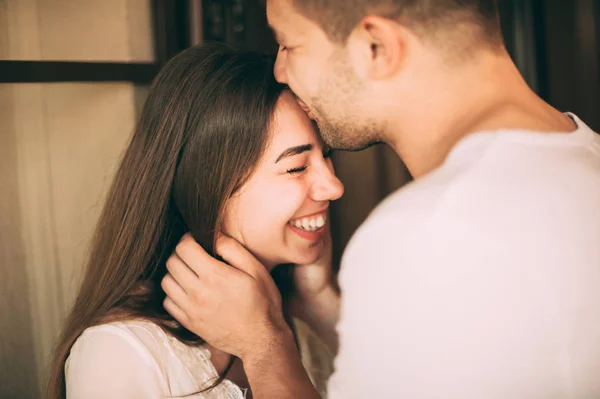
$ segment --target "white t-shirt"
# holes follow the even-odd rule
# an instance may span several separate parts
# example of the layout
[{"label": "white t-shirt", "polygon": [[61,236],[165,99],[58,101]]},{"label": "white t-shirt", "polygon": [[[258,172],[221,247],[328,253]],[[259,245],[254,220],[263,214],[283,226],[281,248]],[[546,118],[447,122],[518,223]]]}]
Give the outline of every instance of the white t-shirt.
[{"label": "white t-shirt", "polygon": [[376,398],[459,398],[463,399],[600,398],[600,137],[575,116],[570,114],[579,127],[574,133],[541,133],[513,130],[476,133],[460,141],[440,168],[404,187],[383,202],[356,233],[343,258],[340,279],[342,291],[342,314],[338,326],[340,349],[328,387],[329,399]]}]

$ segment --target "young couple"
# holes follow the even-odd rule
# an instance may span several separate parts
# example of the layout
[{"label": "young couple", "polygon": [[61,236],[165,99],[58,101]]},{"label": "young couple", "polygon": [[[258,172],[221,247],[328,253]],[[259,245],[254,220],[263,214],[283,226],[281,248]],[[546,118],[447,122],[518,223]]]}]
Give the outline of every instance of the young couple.
[{"label": "young couple", "polygon": [[[575,115],[560,113],[535,95],[524,82],[503,45],[495,0],[359,0],[355,1],[267,0],[267,15],[281,48],[276,60],[215,45],[188,49],[169,62],[154,82],[139,123],[114,182],[95,235],[83,285],[59,344],[49,383],[49,398],[142,398],[190,396],[212,398],[403,398],[584,398],[600,396],[600,213],[600,138]],[[329,149],[360,150],[380,141],[393,147],[416,179],[383,202],[356,233],[344,254],[339,279],[342,295],[334,287],[329,248],[327,205],[344,193],[329,161]],[[335,371],[330,379],[327,355],[336,352]]]}]

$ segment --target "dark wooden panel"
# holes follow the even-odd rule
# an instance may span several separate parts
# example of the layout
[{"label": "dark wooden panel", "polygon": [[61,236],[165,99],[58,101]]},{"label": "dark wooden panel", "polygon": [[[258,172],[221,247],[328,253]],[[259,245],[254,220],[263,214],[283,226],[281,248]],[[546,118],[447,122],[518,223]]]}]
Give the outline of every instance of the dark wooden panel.
[{"label": "dark wooden panel", "polygon": [[152,5],[155,49],[157,62],[162,65],[175,55],[190,46],[192,39],[191,30],[191,21],[189,13],[192,6],[189,0],[152,0]]},{"label": "dark wooden panel", "polygon": [[142,84],[150,83],[159,70],[159,65],[147,63],[115,63],[93,62],[29,61],[0,61],[0,83],[67,82],[96,82],[125,81]]}]

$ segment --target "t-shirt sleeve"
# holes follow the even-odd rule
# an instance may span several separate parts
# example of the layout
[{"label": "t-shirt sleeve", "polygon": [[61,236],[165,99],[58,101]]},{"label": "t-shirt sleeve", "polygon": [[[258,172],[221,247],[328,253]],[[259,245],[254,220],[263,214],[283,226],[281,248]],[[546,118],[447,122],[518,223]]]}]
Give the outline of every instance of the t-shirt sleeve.
[{"label": "t-shirt sleeve", "polygon": [[141,343],[125,332],[110,328],[88,330],[77,340],[72,349],[65,367],[67,399],[90,399],[163,398],[164,394],[160,386],[160,369],[149,352],[145,352]]}]

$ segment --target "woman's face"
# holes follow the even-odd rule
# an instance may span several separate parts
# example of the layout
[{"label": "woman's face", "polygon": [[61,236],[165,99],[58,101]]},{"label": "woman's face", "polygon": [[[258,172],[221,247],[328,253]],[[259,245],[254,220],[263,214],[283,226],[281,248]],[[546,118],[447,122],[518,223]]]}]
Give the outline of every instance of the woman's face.
[{"label": "woman's face", "polygon": [[275,109],[268,146],[254,173],[246,183],[227,203],[224,224],[224,232],[237,240],[253,253],[269,270],[275,266],[284,263],[307,264],[317,260],[322,250],[330,201],[340,198],[343,193],[343,185],[335,175],[332,163],[310,120],[298,105],[291,93],[286,91],[281,95]]}]

